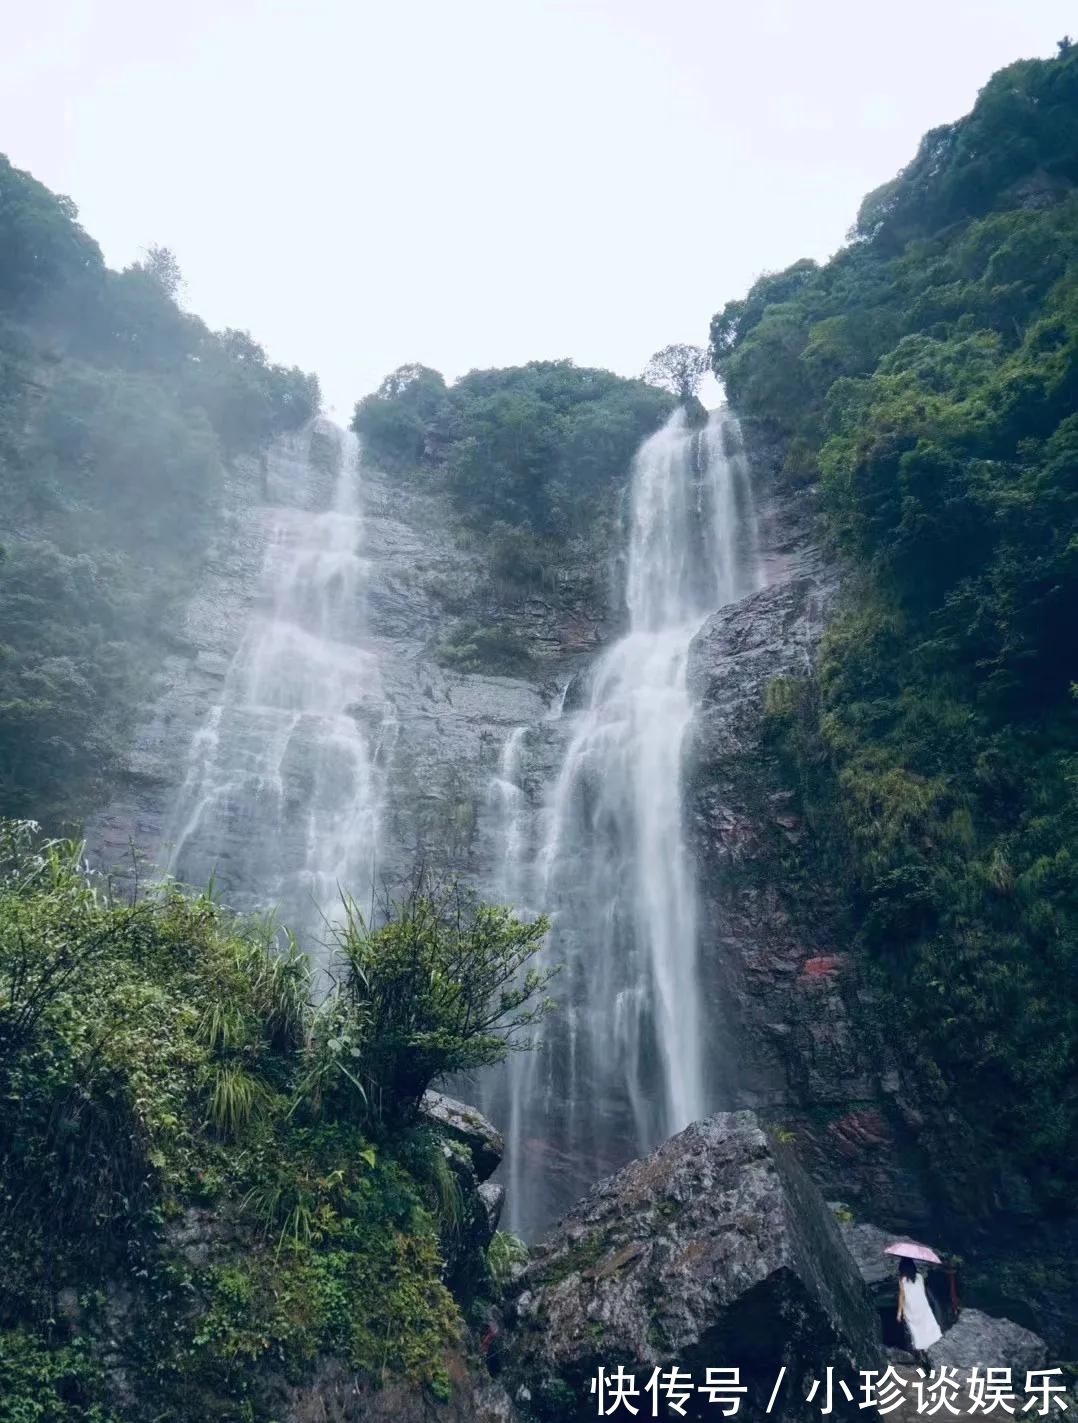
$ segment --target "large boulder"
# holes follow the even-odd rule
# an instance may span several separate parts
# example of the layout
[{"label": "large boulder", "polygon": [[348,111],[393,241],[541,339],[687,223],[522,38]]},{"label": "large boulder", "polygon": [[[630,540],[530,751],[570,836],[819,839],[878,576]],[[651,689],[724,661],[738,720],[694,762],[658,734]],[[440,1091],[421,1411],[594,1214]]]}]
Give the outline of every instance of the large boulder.
[{"label": "large boulder", "polygon": [[[763,1416],[781,1367],[786,1366],[780,1402],[772,1416],[812,1418],[819,1405],[804,1402],[810,1380],[830,1363],[851,1380],[858,1369],[883,1367],[878,1321],[831,1212],[786,1147],[765,1132],[753,1112],[741,1111],[700,1121],[599,1185],[538,1245],[507,1316],[508,1336],[502,1350],[508,1391],[537,1418],[565,1420],[595,1416],[597,1408],[589,1386],[600,1368],[633,1372],[645,1406],[644,1387],[656,1366],[685,1368],[702,1385],[707,1367],[737,1367],[748,1390],[740,1410],[743,1417]],[[713,1417],[715,1407],[700,1393],[687,1406],[686,1417]]]},{"label": "large boulder", "polygon": [[[837,1215],[841,1235],[866,1285],[873,1294],[882,1291],[886,1300],[897,1299],[897,1259],[885,1253],[889,1246],[900,1241],[910,1240],[908,1236],[888,1232],[870,1223],[851,1220]],[[841,1204],[836,1204],[833,1210],[846,1210]]]},{"label": "large boulder", "polygon": [[433,1090],[428,1090],[421,1101],[419,1114],[442,1135],[468,1148],[478,1181],[482,1182],[488,1179],[498,1167],[504,1152],[504,1138],[491,1123],[475,1108]]},{"label": "large boulder", "polygon": [[1022,1388],[1027,1371],[1043,1368],[1047,1362],[1047,1344],[1038,1335],[1007,1319],[989,1316],[976,1309],[963,1309],[955,1324],[927,1351],[934,1369],[945,1366],[957,1369],[961,1377],[974,1368],[1009,1367],[1016,1385]]}]

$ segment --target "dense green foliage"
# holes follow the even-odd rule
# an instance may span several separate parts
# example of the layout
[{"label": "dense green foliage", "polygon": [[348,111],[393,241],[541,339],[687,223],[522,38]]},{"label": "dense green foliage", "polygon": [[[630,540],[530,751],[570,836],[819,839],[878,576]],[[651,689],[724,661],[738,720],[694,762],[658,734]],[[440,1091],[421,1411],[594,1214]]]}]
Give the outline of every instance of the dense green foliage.
[{"label": "dense green foliage", "polygon": [[366,1038],[359,1071],[338,1082],[360,1088],[368,1118],[384,1126],[411,1120],[426,1089],[436,1078],[472,1071],[503,1060],[510,1044],[521,1044],[520,1031],[538,1021],[549,1005],[539,996],[551,977],[551,970],[526,969],[545,939],[550,924],[542,917],[523,923],[507,908],[479,904],[458,886],[436,889],[420,881],[406,898],[393,907],[382,928],[368,930],[354,905],[349,904],[343,926],[334,932],[334,945],[347,970],[326,1010],[336,1025],[331,1042]]},{"label": "dense green foliage", "polygon": [[106,268],[96,244],[80,229],[74,206],[0,158],[0,546],[0,807],[5,813],[56,821],[80,812],[108,779],[159,651],[166,610],[175,597],[188,592],[216,518],[224,462],[242,453],[256,453],[275,433],[298,426],[319,408],[316,378],[268,363],[261,348],[243,331],[212,332],[175,303],[178,275],[172,255],[160,248],[120,274]]},{"label": "dense green foliage", "polygon": [[1078,1118],[1078,741],[1074,693],[1078,664],[1078,53],[1063,45],[1057,60],[1020,62],[992,77],[969,117],[928,134],[910,166],[865,201],[848,246],[824,267],[806,261],[762,280],[713,319],[712,358],[734,404],[785,449],[784,477],[793,486],[818,479],[826,526],[849,568],[846,607],[826,639],[817,678],[771,697],[778,731],[800,774],[819,849],[844,892],[850,928],[884,977],[898,1029],[916,1048],[920,1094],[939,1137],[937,1159],[962,1169],[981,1151],[1004,1153],[1052,1200],[1073,1189]]},{"label": "dense green foliage", "polygon": [[627,380],[603,370],[576,367],[571,361],[543,361],[506,369],[473,371],[448,388],[440,374],[423,366],[407,366],[389,375],[376,392],[357,403],[353,425],[371,462],[391,470],[423,469],[445,483],[464,522],[482,535],[497,574],[522,585],[542,584],[545,567],[572,556],[575,543],[587,558],[605,551],[617,520],[619,495],[640,440],[660,425],[674,406],[672,395],[638,380]]},{"label": "dense green foliage", "polygon": [[[461,1192],[438,1141],[417,1121],[416,1104],[425,1086],[447,1072],[501,1058],[540,1011],[541,979],[524,971],[543,930],[451,894],[418,891],[375,933],[352,914],[338,933],[333,990],[319,1007],[312,1004],[309,964],[269,922],[237,921],[207,898],[189,900],[166,887],[156,898],[120,904],[80,869],[77,845],[35,842],[24,827],[4,826],[0,846],[0,1290],[0,1420],[105,1416],[101,1350],[121,1358],[130,1386],[152,1415],[195,1420],[259,1417],[259,1387],[269,1372],[297,1378],[317,1354],[333,1353],[370,1380],[382,1372],[443,1389],[446,1356],[461,1335],[461,1313],[446,1284],[445,1257],[460,1226]],[[50,1389],[75,1410],[49,1409]]]}]

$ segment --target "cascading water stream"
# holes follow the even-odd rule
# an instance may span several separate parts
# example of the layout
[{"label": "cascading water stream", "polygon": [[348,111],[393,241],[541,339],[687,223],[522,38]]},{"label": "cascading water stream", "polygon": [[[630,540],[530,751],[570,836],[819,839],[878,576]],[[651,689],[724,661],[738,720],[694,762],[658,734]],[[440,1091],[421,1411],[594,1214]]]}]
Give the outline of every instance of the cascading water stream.
[{"label": "cascading water stream", "polygon": [[[697,967],[697,897],[693,862],[684,824],[681,760],[694,713],[686,674],[690,644],[708,614],[760,586],[750,479],[735,420],[718,410],[703,429],[693,429],[681,411],[641,447],[633,468],[626,587],[628,630],[599,660],[592,673],[588,704],[571,716],[568,747],[546,802],[539,846],[524,844],[521,803],[506,796],[502,888],[522,909],[543,908],[555,917],[545,955],[563,968],[553,987],[560,1009],[548,1022],[540,1051],[514,1055],[507,1072],[487,1089],[486,1105],[508,1126],[509,1224],[528,1234],[541,1227],[587,1183],[708,1111],[707,1025]],[[522,737],[515,731],[503,754],[503,764],[519,754]],[[512,783],[521,797],[519,760]]]},{"label": "cascading water stream", "polygon": [[354,436],[322,421],[317,424],[322,461],[312,459],[309,432],[279,446],[275,474],[291,503],[266,509],[268,535],[259,596],[238,650],[225,676],[221,696],[193,743],[188,769],[171,818],[169,873],[198,887],[214,876],[236,907],[280,905],[285,923],[314,931],[338,912],[343,887],[365,908],[375,881],[382,790],[380,744],[386,724],[377,658],[361,646],[366,568],[361,553],[358,449]]},{"label": "cascading water stream", "polygon": [[497,773],[490,782],[489,795],[502,844],[497,881],[492,886],[492,898],[498,903],[521,906],[525,888],[523,879],[527,805],[525,793],[521,784],[521,775],[524,743],[528,728],[519,725],[510,732],[502,748]]}]

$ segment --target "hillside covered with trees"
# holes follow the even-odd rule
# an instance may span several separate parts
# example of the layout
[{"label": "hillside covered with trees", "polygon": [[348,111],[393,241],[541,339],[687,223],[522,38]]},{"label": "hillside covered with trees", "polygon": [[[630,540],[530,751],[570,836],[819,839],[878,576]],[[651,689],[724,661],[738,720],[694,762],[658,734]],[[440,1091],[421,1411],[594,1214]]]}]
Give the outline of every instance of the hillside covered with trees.
[{"label": "hillside covered with trees", "polygon": [[6,813],[56,824],[83,815],[108,785],[157,661],[169,616],[196,576],[217,519],[226,464],[240,455],[255,455],[274,435],[305,422],[320,406],[317,378],[270,362],[245,331],[213,332],[176,302],[182,279],[170,251],[151,247],[143,260],[118,273],[107,268],[97,245],[80,227],[75,207],[0,156],[0,496],[3,502],[0,573],[0,800]]},{"label": "hillside covered with trees", "polygon": [[405,366],[387,376],[377,391],[358,402],[352,426],[363,439],[366,459],[394,471],[416,471],[445,485],[463,522],[480,535],[498,570],[526,585],[544,564],[572,557],[575,540],[593,557],[608,553],[629,465],[641,441],[662,423],[677,403],[672,395],[657,386],[564,361],[535,361],[521,367],[473,371],[448,387],[440,373],[419,365]]},{"label": "hillside covered with trees", "polygon": [[1078,1006],[1074,992],[1078,932],[1078,249],[1078,52],[1065,40],[1056,59],[1017,62],[989,80],[969,117],[930,132],[905,170],[865,199],[846,246],[823,267],[806,260],[761,281],[715,316],[711,329],[713,367],[759,439],[776,441],[788,489],[817,483],[824,532],[846,571],[846,603],[826,639],[817,676],[771,689],[773,728],[800,780],[804,807],[815,830],[811,875],[839,889],[847,933],[874,967],[953,1199],[984,1206],[980,1191],[1000,1174],[985,1161],[1005,1161],[1029,1179],[1042,1206],[1059,1207],[1073,1194],[1078,1126]]}]

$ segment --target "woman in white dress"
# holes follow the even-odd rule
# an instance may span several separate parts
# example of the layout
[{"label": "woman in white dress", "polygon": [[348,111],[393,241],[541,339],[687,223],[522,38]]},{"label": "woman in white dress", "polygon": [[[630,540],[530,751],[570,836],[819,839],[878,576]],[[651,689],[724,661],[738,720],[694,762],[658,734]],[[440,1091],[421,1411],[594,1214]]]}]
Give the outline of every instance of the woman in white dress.
[{"label": "woman in white dress", "polygon": [[924,1283],[914,1262],[902,1257],[899,1262],[899,1276],[898,1321],[904,1322],[910,1338],[912,1349],[917,1352],[925,1351],[940,1338],[942,1333],[927,1296]]}]

